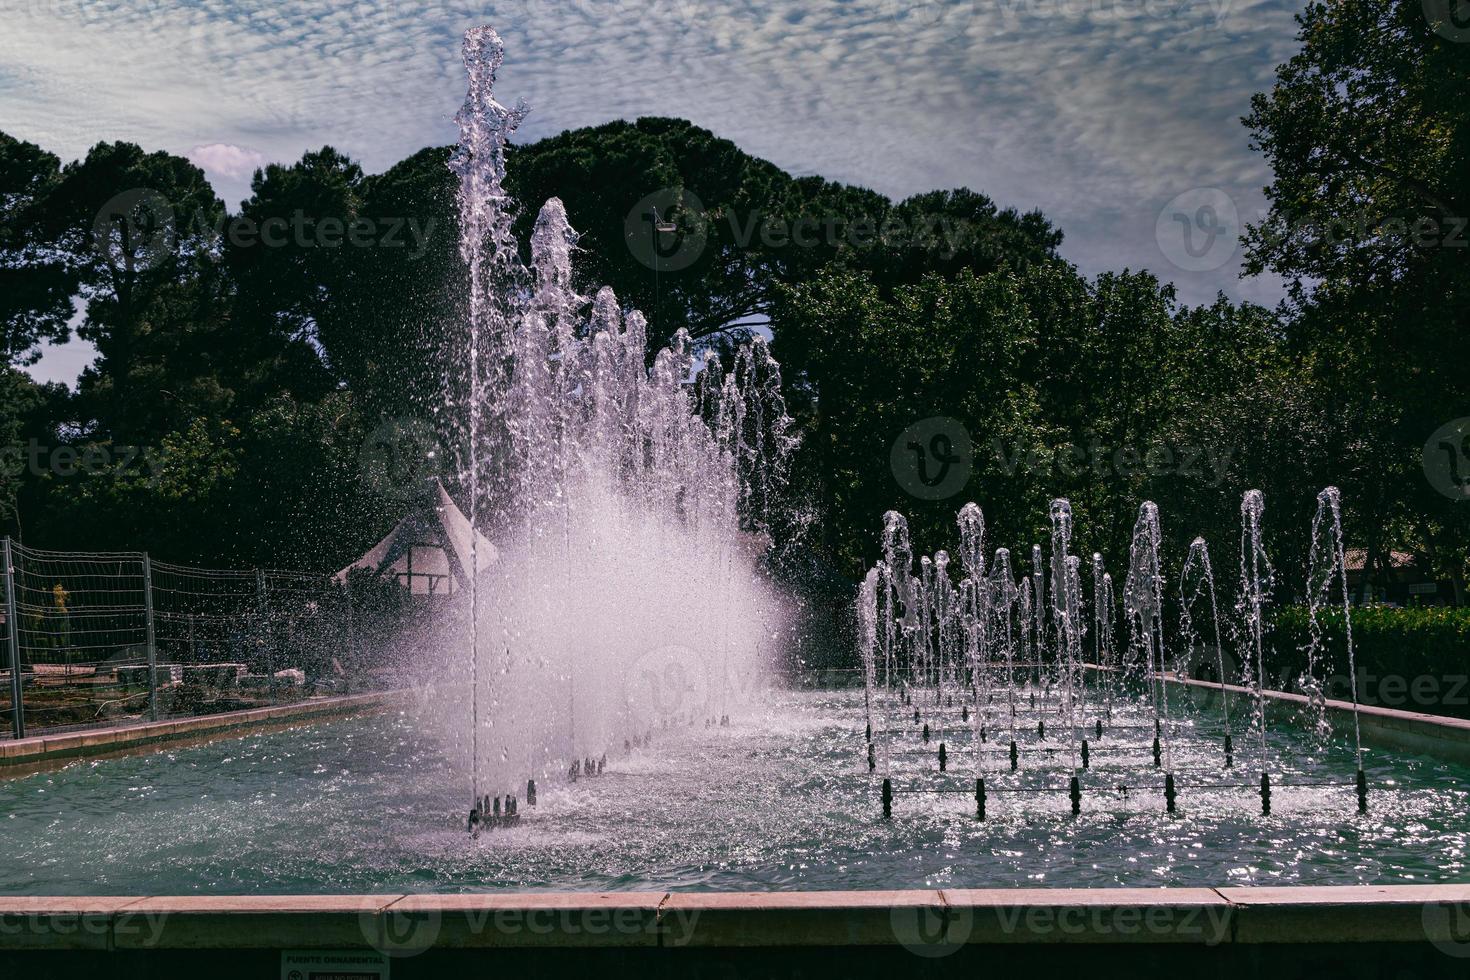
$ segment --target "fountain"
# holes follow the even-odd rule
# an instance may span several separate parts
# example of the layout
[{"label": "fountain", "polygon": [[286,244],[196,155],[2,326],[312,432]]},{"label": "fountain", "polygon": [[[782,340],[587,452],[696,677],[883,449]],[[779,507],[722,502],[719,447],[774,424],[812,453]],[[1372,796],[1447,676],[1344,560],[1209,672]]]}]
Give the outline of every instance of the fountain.
[{"label": "fountain", "polygon": [[[787,610],[761,570],[768,541],[788,542],[782,498],[793,445],[778,365],[758,339],[722,360],[575,278],[576,232],[559,200],[541,206],[524,261],[511,232],[515,206],[504,192],[505,143],[526,114],[496,103],[492,89],[502,45],[482,28],[465,38],[470,87],[452,166],[459,180],[470,309],[448,408],[466,437],[455,489],[495,552],[467,535],[468,572],[437,627],[447,667],[421,695],[394,690],[391,710],[78,764],[0,781],[8,860],[0,870],[0,894],[116,895],[118,881],[142,895],[467,892],[504,889],[678,893],[637,913],[656,924],[701,889],[892,889],[896,887],[1179,886],[1226,886],[1462,882],[1470,870],[1460,728],[1398,715],[1398,723],[1447,753],[1440,761],[1360,728],[1340,494],[1330,487],[1318,497],[1304,594],[1311,628],[1297,704],[1269,688],[1271,602],[1286,593],[1267,553],[1265,498],[1253,490],[1241,500],[1239,576],[1216,576],[1205,540],[1170,555],[1154,504],[1140,506],[1126,554],[1078,556],[1087,529],[1066,499],[1051,500],[1040,541],[1000,542],[977,504],[960,507],[950,540],[920,555],[903,514],[883,514],[878,560],[858,584],[855,623],[863,690],[761,690]],[[1352,677],[1353,740],[1331,737],[1344,705],[1326,701],[1326,677],[1340,667]],[[1367,811],[1369,779],[1385,799],[1370,818],[1344,813],[1349,791]],[[458,828],[468,789],[472,830],[498,829],[467,849]],[[1419,928],[1400,903],[1385,918]],[[875,796],[896,824],[870,820]],[[968,924],[967,906],[954,906],[947,926]],[[361,920],[388,935],[382,914]]]},{"label": "fountain", "polygon": [[1338,487],[1326,487],[1317,496],[1318,507],[1313,520],[1307,592],[1310,628],[1307,677],[1311,678],[1310,685],[1313,730],[1323,742],[1332,734],[1326,716],[1325,685],[1317,676],[1317,669],[1325,654],[1321,614],[1329,602],[1333,585],[1339,585],[1344,629],[1346,664],[1353,709],[1353,729],[1356,770],[1355,780],[1360,810],[1367,811],[1367,788],[1363,762],[1361,727],[1358,709],[1357,671],[1353,645],[1350,595],[1347,582],[1341,518],[1341,495]]},{"label": "fountain", "polygon": [[461,646],[466,697],[444,716],[444,738],[461,749],[470,784],[472,831],[518,816],[519,789],[562,776],[571,781],[603,773],[608,755],[646,743],[654,728],[680,722],[728,725],[730,704],[749,695],[774,654],[768,643],[781,617],[781,602],[759,572],[795,445],[781,392],[780,368],[758,336],[738,349],[728,374],[712,352],[695,375],[691,339],[682,329],[648,362],[650,326],[638,310],[625,310],[606,286],[589,302],[574,289],[572,255],[577,238],[560,200],[549,199],[539,212],[530,241],[531,266],[523,267],[512,231],[514,205],[504,190],[506,142],[529,111],[523,102],[507,109],[493,95],[504,46],[494,30],[482,26],[465,34],[463,53],[470,89],[459,115],[460,141],[449,165],[457,176],[462,255],[469,272],[468,330],[462,383],[466,440],[460,475],[471,524],[490,533],[499,554],[493,563],[474,557]]},{"label": "fountain", "polygon": [[[884,516],[883,558],[862,581],[857,607],[866,704],[886,706],[876,729],[870,707],[865,731],[870,772],[881,747],[883,813],[891,818],[894,801],[906,795],[973,791],[944,780],[949,759],[967,738],[974,761],[975,816],[985,820],[992,797],[1066,794],[1073,817],[1081,814],[1083,798],[1159,796],[1166,814],[1176,814],[1182,794],[1258,792],[1262,814],[1270,816],[1273,788],[1354,786],[1360,813],[1368,809],[1355,680],[1353,685],[1354,781],[1280,779],[1286,760],[1271,757],[1268,745],[1264,610],[1276,581],[1263,545],[1264,497],[1252,490],[1242,498],[1241,579],[1236,609],[1251,715],[1249,727],[1257,742],[1259,783],[1231,776],[1235,766],[1233,706],[1215,578],[1205,539],[1193,540],[1180,570],[1177,643],[1171,642],[1158,507],[1143,501],[1132,533],[1122,603],[1128,630],[1125,650],[1117,648],[1113,585],[1100,553],[1092,554],[1092,611],[1085,613],[1080,557],[1073,554],[1074,512],[1065,498],[1050,503],[1050,561],[1033,545],[1031,574],[1016,578],[1007,548],[998,548],[988,570],[984,560],[984,518],[975,502],[962,506],[957,521],[963,580],[951,586],[947,553],[919,559],[920,575],[911,574],[914,557],[906,520],[894,511]],[[1337,588],[1345,620],[1351,620],[1344,568],[1339,493],[1330,487],[1319,495],[1308,574],[1311,644],[1301,684],[1319,742],[1329,734],[1322,670],[1327,663],[1321,615]],[[1215,677],[1205,688],[1219,701],[1193,717],[1180,710],[1203,682],[1191,679],[1207,648]],[[1010,744],[988,744],[997,710]],[[1083,655],[1089,622],[1093,634],[1090,664]],[[1349,674],[1355,669],[1349,625],[1346,653]],[[915,706],[912,713],[892,714],[893,703]],[[905,748],[902,740],[917,734],[921,747]],[[919,758],[919,767],[894,763]]]}]

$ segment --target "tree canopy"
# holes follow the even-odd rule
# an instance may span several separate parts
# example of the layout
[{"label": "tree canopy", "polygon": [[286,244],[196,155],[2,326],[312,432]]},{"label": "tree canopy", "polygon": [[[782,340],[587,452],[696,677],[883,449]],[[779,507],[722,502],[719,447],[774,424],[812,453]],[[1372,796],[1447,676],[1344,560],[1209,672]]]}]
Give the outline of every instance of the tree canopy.
[{"label": "tree canopy", "polygon": [[[1021,551],[1040,538],[1050,497],[1069,496],[1078,515],[1079,549],[1123,553],[1140,501],[1157,500],[1173,555],[1202,533],[1229,563],[1244,489],[1266,491],[1284,562],[1299,559],[1316,489],[1341,485],[1350,527],[1376,564],[1393,548],[1420,553],[1462,591],[1470,542],[1470,508],[1423,475],[1425,439],[1470,404],[1463,352],[1470,307],[1465,188],[1470,186],[1470,45],[1455,43],[1414,4],[1310,4],[1301,16],[1301,46],[1244,120],[1273,170],[1269,215],[1247,233],[1248,272],[1275,271],[1291,285],[1279,310],[1226,300],[1191,308],[1148,269],[1083,276],[1057,253],[1063,236],[1040,212],[1018,213],[967,187],[893,200],[866,188],[791,174],[682,119],[647,118],[566,132],[510,151],[519,240],[526,243],[541,201],[560,196],[579,235],[575,286],[587,295],[608,284],[625,307],[645,310],[655,348],[680,329],[722,356],[743,333],[769,330],[802,437],[794,493],[817,519],[786,573],[837,607],[876,552],[882,513],[902,509],[930,548],[951,540],[957,507],[973,498],[986,510],[992,542]],[[201,171],[185,159],[125,143],[100,143],[75,163],[0,133],[0,324],[7,366],[0,392],[0,435],[16,452],[0,480],[7,531],[51,548],[148,548],[169,559],[335,568],[383,533],[402,505],[361,477],[363,447],[381,426],[420,418],[452,452],[460,425],[444,403],[461,359],[465,289],[447,147],[427,147],[376,175],[329,145],[257,171],[239,213],[228,213]],[[966,477],[938,496],[899,477],[907,432],[952,425],[971,449]],[[99,351],[74,391],[32,383],[20,369],[74,329]]]}]

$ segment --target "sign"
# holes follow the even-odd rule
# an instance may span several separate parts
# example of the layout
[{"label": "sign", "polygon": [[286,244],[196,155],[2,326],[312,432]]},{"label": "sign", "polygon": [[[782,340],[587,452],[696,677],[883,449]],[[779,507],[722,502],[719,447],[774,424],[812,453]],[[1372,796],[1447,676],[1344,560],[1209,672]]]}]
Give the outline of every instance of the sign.
[{"label": "sign", "polygon": [[1437,594],[1438,590],[1438,586],[1436,582],[1426,582],[1422,583],[1415,583],[1407,585],[1407,593],[1413,595],[1430,595]]},{"label": "sign", "polygon": [[389,980],[389,958],[377,950],[312,950],[308,951],[281,951],[281,980]]}]

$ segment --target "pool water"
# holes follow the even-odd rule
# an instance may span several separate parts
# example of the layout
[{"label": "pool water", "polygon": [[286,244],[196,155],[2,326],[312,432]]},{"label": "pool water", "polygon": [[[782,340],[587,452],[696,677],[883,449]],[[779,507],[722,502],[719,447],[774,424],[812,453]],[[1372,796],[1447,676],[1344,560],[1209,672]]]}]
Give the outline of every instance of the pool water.
[{"label": "pool water", "polygon": [[1236,734],[1236,769],[1222,769],[1221,718],[1206,710],[1178,726],[1168,748],[1179,782],[1179,814],[1165,815],[1160,774],[1152,766],[1148,715],[1140,704],[1115,711],[1115,730],[1094,742],[1080,816],[1073,819],[1065,790],[1071,757],[1054,726],[1047,743],[1023,732],[1023,751],[1018,774],[1009,773],[1008,731],[988,731],[983,760],[989,793],[986,822],[974,817],[975,757],[953,711],[948,721],[949,773],[938,774],[934,741],[925,746],[915,725],[896,722],[887,765],[897,792],[892,820],[882,820],[877,777],[867,773],[861,691],[777,691],[726,728],[684,727],[658,731],[651,747],[612,759],[602,777],[542,788],[537,808],[521,805],[522,823],[472,839],[463,831],[469,784],[419,722],[433,706],[233,739],[143,756],[88,762],[0,782],[0,894],[251,894],[519,890],[824,889],[1041,886],[1138,886],[1423,883],[1470,880],[1466,859],[1470,771],[1432,759],[1368,750],[1371,812],[1360,817],[1351,784],[1355,770],[1350,745],[1304,754],[1294,736],[1274,734],[1266,747],[1276,782],[1272,817],[1260,816],[1256,740]]}]

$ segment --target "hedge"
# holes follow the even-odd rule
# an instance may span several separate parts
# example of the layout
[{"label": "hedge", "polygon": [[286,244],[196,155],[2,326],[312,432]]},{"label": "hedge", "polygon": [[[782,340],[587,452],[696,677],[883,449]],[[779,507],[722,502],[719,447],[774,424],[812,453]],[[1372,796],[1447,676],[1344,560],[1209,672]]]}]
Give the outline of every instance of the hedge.
[{"label": "hedge", "polygon": [[[1352,634],[1361,703],[1470,717],[1470,608],[1438,607],[1402,608],[1374,605],[1351,609]],[[1305,607],[1294,606],[1275,610],[1270,641],[1275,656],[1265,672],[1272,678],[1296,677],[1305,667],[1309,635],[1309,615]],[[1341,608],[1319,613],[1323,634],[1322,656],[1325,673],[1336,676],[1328,696],[1347,699],[1347,659]]]}]

